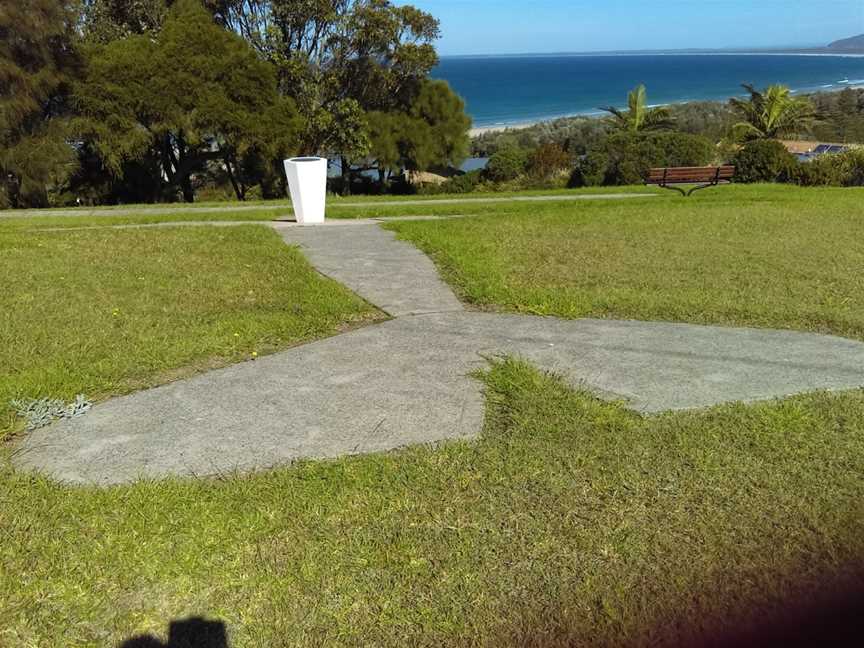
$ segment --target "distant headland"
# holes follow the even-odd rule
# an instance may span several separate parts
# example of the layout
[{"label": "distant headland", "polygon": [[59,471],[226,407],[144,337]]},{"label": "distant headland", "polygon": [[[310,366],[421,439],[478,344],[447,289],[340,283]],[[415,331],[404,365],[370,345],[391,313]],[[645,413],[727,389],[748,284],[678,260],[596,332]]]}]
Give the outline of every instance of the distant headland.
[{"label": "distant headland", "polygon": [[839,52],[864,53],[864,34],[859,35],[844,39],[835,41],[828,45],[825,49],[830,52]]}]

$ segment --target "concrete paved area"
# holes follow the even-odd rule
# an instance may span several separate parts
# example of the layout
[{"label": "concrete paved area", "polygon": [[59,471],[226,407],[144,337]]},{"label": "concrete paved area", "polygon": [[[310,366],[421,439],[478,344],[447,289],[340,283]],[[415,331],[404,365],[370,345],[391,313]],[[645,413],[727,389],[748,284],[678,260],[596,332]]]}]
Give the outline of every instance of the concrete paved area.
[{"label": "concrete paved area", "polygon": [[452,312],[400,318],[276,354],[100,404],[84,417],[68,420],[29,434],[15,460],[18,466],[41,470],[68,482],[110,484],[171,475],[206,475],[265,468],[301,457],[331,457],[476,435],[481,428],[484,407],[480,383],[468,376],[495,354],[515,354],[608,397],[625,399],[641,412],[700,407],[724,401],[765,399],[815,389],[847,389],[864,384],[864,344],[842,339],[788,332],[704,327],[674,324],[560,319],[472,312]]},{"label": "concrete paved area", "polygon": [[172,475],[209,475],[265,468],[303,457],[332,457],[477,435],[484,417],[481,384],[469,376],[496,354],[516,355],[606,397],[622,400],[641,413],[703,407],[728,401],[768,399],[818,389],[838,390],[864,386],[864,344],[853,340],[795,332],[623,321],[573,320],[466,311],[437,275],[429,259],[372,222],[351,227],[302,228],[274,225],[289,244],[300,245],[318,269],[344,283],[394,316],[392,320],[262,358],[102,403],[81,418],[63,421],[30,434],[22,441],[13,459],[19,467],[39,470],[63,481],[104,485]]},{"label": "concrete paved area", "polygon": [[464,307],[446,284],[441,281],[431,260],[411,244],[396,240],[394,233],[376,226],[331,228],[317,227],[292,227],[278,226],[283,238],[288,244],[298,244],[311,262],[319,271],[348,286],[352,290],[394,317],[427,313],[462,311]]},{"label": "concrete paved area", "polygon": [[[216,205],[199,206],[194,204],[178,204],[152,205],[127,207],[50,209],[10,210],[0,211],[0,218],[43,217],[62,217],[66,216],[87,217],[97,217],[126,216],[140,214],[152,215],[157,214],[174,214],[187,213],[191,215],[209,213],[271,211],[283,209],[289,214],[292,210],[290,202],[273,201],[273,203]],[[634,193],[572,194],[501,197],[450,198],[422,200],[358,201],[331,201],[330,207],[370,207],[393,206],[444,205],[471,203],[492,203],[578,201],[630,199],[638,198],[657,197],[657,193]]]}]

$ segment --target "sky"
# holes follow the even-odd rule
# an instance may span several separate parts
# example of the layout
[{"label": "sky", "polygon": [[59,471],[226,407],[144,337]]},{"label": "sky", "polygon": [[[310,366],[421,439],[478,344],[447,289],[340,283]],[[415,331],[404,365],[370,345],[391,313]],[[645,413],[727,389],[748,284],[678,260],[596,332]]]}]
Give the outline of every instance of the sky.
[{"label": "sky", "polygon": [[441,21],[442,37],[437,47],[440,55],[499,54],[619,50],[788,46],[799,45],[822,45],[838,39],[864,33],[864,0],[396,0],[396,4],[411,4],[431,13]]}]

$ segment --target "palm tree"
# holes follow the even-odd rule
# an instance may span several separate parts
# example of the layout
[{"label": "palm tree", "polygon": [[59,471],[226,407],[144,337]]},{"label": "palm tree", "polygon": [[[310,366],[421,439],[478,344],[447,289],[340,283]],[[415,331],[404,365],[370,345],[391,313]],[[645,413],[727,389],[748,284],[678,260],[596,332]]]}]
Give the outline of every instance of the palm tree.
[{"label": "palm tree", "polygon": [[813,106],[808,99],[794,97],[788,87],[780,85],[769,86],[763,93],[748,84],[742,84],[750,95],[749,99],[734,98],[730,100],[732,108],[744,119],[733,126],[733,136],[739,141],[749,141],[759,139],[771,139],[804,131],[811,125],[815,117]]},{"label": "palm tree", "polygon": [[652,108],[647,105],[647,93],[644,85],[640,85],[628,94],[628,111],[623,111],[613,107],[601,108],[606,112],[610,113],[610,117],[606,120],[617,130],[634,133],[647,130],[655,130],[670,127],[673,121],[669,109],[665,107],[656,107]]}]

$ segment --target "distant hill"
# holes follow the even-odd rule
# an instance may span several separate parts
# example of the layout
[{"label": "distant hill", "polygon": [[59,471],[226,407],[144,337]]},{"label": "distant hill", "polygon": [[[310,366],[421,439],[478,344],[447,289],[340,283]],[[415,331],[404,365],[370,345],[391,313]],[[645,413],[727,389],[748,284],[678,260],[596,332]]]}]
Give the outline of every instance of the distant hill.
[{"label": "distant hill", "polygon": [[853,52],[864,53],[864,34],[836,41],[828,45],[826,49],[834,51]]}]

